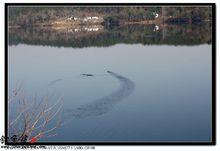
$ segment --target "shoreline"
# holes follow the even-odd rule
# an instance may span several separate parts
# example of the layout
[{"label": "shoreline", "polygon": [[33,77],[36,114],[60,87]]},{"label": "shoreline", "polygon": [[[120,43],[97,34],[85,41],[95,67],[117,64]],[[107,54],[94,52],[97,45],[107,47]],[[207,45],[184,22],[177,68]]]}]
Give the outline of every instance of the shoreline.
[{"label": "shoreline", "polygon": [[[106,26],[102,24],[105,22],[95,22],[83,23],[64,21],[52,21],[54,22],[42,23],[37,23],[30,25],[25,25],[27,26],[21,25],[8,25],[8,28],[12,29],[25,28],[49,28],[53,29],[66,28],[74,28],[96,26],[102,26],[103,28]],[[133,25],[153,25],[151,24],[160,25],[169,24],[168,22],[171,20],[170,24],[192,24],[193,22],[191,19],[187,19],[186,22],[181,23],[181,19],[183,18],[168,18],[164,19],[160,18],[160,19],[149,20],[133,21],[129,21],[119,22],[119,24],[115,26]],[[200,20],[199,23],[207,22],[211,22],[211,20]],[[197,21],[193,21],[195,22]]]}]

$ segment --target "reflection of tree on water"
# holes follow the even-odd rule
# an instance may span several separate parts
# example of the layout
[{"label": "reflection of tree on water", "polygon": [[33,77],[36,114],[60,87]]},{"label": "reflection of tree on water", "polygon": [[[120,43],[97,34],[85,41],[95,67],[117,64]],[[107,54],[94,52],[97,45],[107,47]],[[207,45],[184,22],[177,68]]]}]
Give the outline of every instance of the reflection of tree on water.
[{"label": "reflection of tree on water", "polygon": [[120,87],[115,91],[108,95],[104,97],[87,104],[81,106],[75,109],[71,110],[63,114],[68,114],[67,116],[67,120],[64,119],[65,123],[70,118],[69,116],[76,118],[83,118],[91,116],[98,116],[106,113],[109,111],[118,103],[124,98],[131,94],[133,91],[135,87],[134,83],[130,80],[127,78],[113,72],[109,71],[106,72],[110,73],[108,74],[116,78],[120,83]]},{"label": "reflection of tree on water", "polygon": [[97,30],[97,27],[86,27],[87,31],[80,29],[82,28],[70,29],[55,30],[47,29],[10,29],[9,34],[9,45],[15,45],[21,43],[35,45],[44,45],[60,47],[89,47],[93,46],[102,47],[110,46],[118,43],[135,44],[140,43],[145,45],[148,44],[154,44],[158,45],[162,44],[175,45],[195,45],[202,44],[211,43],[211,23],[203,23],[205,24],[195,25],[191,24],[185,25],[170,25],[166,24],[162,25],[137,25],[117,26],[113,28],[107,29],[103,29]]}]

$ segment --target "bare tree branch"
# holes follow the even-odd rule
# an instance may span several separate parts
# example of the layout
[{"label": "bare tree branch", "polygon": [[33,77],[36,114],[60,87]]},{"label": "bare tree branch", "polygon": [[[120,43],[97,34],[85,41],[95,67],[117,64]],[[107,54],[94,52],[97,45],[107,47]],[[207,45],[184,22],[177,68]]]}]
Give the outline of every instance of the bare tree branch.
[{"label": "bare tree branch", "polygon": [[[19,88],[13,90],[13,94],[14,94],[12,97],[15,104],[17,99],[18,106],[15,106],[18,108],[18,112],[16,116],[12,119],[10,119],[8,125],[9,135],[15,136],[14,135],[18,136],[17,142],[23,141],[25,137],[27,137],[27,141],[29,141],[33,138],[37,138],[47,137],[47,133],[50,136],[54,136],[49,134],[56,130],[61,124],[61,119],[58,121],[56,125],[49,129],[47,129],[49,123],[61,112],[63,104],[62,101],[62,97],[58,98],[56,102],[53,105],[49,106],[49,99],[47,95],[38,100],[35,94],[33,98],[28,98],[24,92],[23,96],[19,96],[19,94],[22,90],[21,86],[17,87]],[[8,104],[10,101],[10,106],[15,105],[11,103],[13,101],[9,99]]]}]

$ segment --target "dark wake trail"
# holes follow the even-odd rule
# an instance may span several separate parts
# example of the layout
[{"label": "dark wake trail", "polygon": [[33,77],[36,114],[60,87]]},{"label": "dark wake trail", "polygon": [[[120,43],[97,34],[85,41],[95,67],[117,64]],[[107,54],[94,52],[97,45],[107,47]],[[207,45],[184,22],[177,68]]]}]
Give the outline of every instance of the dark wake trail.
[{"label": "dark wake trail", "polygon": [[67,114],[66,118],[63,119],[64,123],[62,124],[64,124],[71,119],[80,119],[85,118],[91,116],[97,116],[102,115],[108,112],[118,103],[123,99],[128,96],[132,93],[135,87],[134,83],[130,80],[129,79],[118,74],[110,71],[107,71],[108,74],[117,79],[120,83],[120,87],[115,91],[106,96],[87,104],[85,104],[75,109],[71,110],[69,110],[65,113],[63,114]]}]

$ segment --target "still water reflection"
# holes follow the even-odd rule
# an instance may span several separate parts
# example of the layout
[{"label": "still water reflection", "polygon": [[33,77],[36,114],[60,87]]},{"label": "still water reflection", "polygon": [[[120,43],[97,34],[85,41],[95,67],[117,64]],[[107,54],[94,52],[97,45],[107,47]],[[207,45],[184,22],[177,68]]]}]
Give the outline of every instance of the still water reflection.
[{"label": "still water reflection", "polygon": [[115,27],[111,29],[107,29],[99,27],[94,26],[83,26],[78,28],[68,29],[50,29],[46,28],[40,29],[10,29],[9,36],[9,45],[16,45],[21,43],[26,44],[39,45],[43,45],[61,47],[92,47],[90,46],[103,47],[110,46],[119,43],[133,44],[140,43],[146,45],[150,45],[155,44],[159,45],[163,44],[172,45],[195,45],[208,43],[209,45],[211,42],[211,23],[210,22],[197,25],[180,25],[182,26],[174,25],[137,25],[126,25],[122,27]]},{"label": "still water reflection", "polygon": [[[28,94],[34,94],[43,95],[49,93],[54,93],[63,97],[64,102],[62,115],[63,117],[63,125],[55,131],[58,135],[56,137],[44,138],[40,141],[211,141],[211,34],[209,26],[164,26],[155,31],[155,25],[147,26],[137,26],[129,26],[112,29],[101,29],[96,31],[72,30],[65,30],[55,31],[46,29],[42,30],[32,29],[10,30],[9,37],[9,91],[13,88],[17,81],[23,81]],[[51,98],[50,102],[54,103]]]}]

